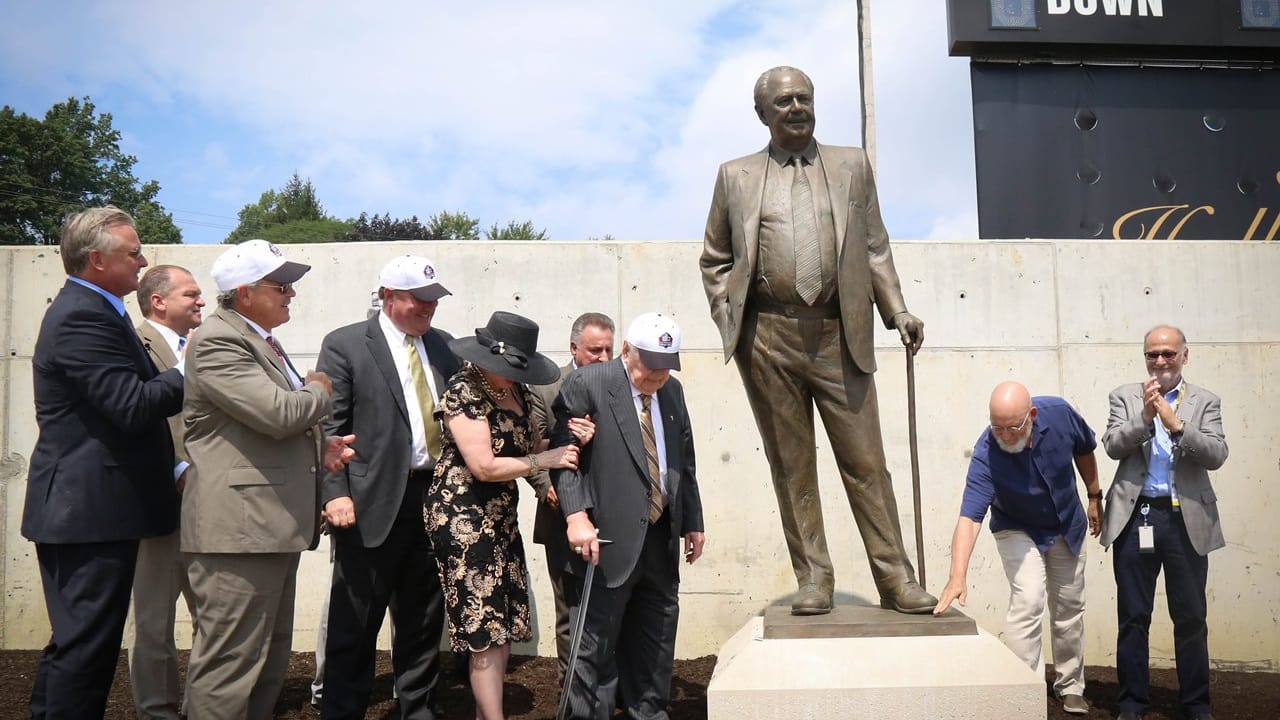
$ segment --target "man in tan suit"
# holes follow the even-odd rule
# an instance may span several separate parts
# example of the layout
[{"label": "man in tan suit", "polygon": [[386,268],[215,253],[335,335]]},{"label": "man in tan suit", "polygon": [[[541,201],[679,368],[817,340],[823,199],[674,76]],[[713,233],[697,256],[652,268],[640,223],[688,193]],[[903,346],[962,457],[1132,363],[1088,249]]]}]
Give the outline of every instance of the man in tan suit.
[{"label": "man in tan suit", "polygon": [[319,423],[331,410],[332,386],[323,372],[298,373],[271,331],[288,321],[294,285],[311,267],[288,261],[275,246],[262,240],[250,240],[228,249],[213,263],[212,274],[219,291],[218,308],[194,335],[188,350],[185,412],[186,446],[192,462],[182,502],[181,545],[196,603],[197,632],[189,666],[188,710],[190,719],[256,720],[270,718],[287,672],[293,629],[295,578],[301,551],[317,546],[319,534],[319,480],[322,469],[337,470],[352,458],[351,436],[325,438]]},{"label": "man in tan suit", "polygon": [[[129,649],[129,672],[138,718],[178,720],[180,707],[179,669],[175,637],[176,601],[181,594],[194,618],[194,599],[179,548],[179,535],[177,531],[171,534],[140,540],[133,592],[134,639]],[[201,324],[204,301],[201,290],[193,276],[186,269],[173,265],[158,265],[148,270],[140,279],[137,297],[144,321],[137,326],[137,332],[151,360],[160,372],[179,365],[189,332]],[[190,459],[183,446],[184,428],[180,412],[168,418],[179,467],[188,466]],[[182,491],[187,474],[184,469],[176,480],[178,492]]]},{"label": "man in tan suit", "polygon": [[815,403],[828,433],[845,490],[865,546],[882,606],[902,612],[930,613],[937,601],[919,586],[903,543],[892,481],[886,467],[878,415],[871,310],[874,303],[886,327],[896,328],[913,354],[923,341],[923,323],[906,310],[880,211],[871,168],[862,149],[821,145],[814,140],[813,82],[799,69],[779,66],[762,74],[755,88],[755,106],[760,121],[770,128],[771,140],[766,149],[721,165],[707,222],[700,265],[713,319],[721,332],[725,357],[736,359],[770,464],[784,531],[799,589],[791,609],[797,615],[823,614],[831,611],[834,577],[826,541],[817,484],[813,413]]}]

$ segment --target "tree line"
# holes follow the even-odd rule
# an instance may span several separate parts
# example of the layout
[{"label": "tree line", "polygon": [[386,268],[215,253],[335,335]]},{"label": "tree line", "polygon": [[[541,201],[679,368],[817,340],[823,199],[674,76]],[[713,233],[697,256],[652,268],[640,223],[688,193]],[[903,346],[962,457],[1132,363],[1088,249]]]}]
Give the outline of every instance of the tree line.
[{"label": "tree line", "polygon": [[[120,150],[121,132],[112,127],[112,114],[99,111],[89,97],[53,104],[42,119],[21,114],[7,104],[0,109],[0,245],[58,244],[64,217],[90,206],[115,205],[135,217],[140,237],[148,244],[182,243],[182,232],[156,197],[162,186],[155,180],[140,181],[132,172],[138,158]],[[223,241],[227,244],[258,237],[278,244],[297,243],[426,240],[546,240],[547,233],[529,221],[493,224],[482,230],[480,220],[462,212],[440,211],[421,222],[416,215],[406,219],[365,212],[354,218],[340,219],[326,213],[309,178],[304,180],[295,172],[282,188],[264,191],[256,203],[247,204],[238,212],[238,224]]]}]

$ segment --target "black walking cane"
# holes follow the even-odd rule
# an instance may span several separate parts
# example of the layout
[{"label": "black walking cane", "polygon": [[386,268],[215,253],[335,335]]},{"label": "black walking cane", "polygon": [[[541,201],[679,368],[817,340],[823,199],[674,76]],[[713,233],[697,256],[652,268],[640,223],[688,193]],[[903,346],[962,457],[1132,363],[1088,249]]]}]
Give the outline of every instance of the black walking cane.
[{"label": "black walking cane", "polygon": [[[566,668],[557,714],[557,720],[565,720],[568,707],[569,694],[579,653],[596,563],[587,562],[583,589],[571,636],[571,651]],[[596,538],[601,548],[613,541]]]},{"label": "black walking cane", "polygon": [[921,489],[919,465],[916,414],[914,358],[912,347],[908,344],[906,348],[906,367],[909,429],[909,442],[913,490],[914,520],[919,578],[919,583],[922,589],[927,589],[921,510]]}]

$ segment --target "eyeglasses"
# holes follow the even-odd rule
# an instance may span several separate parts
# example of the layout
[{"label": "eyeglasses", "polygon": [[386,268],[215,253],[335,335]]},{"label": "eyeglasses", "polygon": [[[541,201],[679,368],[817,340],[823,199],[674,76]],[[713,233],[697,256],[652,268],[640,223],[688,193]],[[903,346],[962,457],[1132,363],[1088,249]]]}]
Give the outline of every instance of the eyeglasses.
[{"label": "eyeglasses", "polygon": [[255,286],[268,287],[276,289],[282,294],[288,294],[293,288],[294,283],[273,283],[261,281],[254,283]]},{"label": "eyeglasses", "polygon": [[993,424],[990,427],[991,431],[996,433],[1005,432],[1011,432],[1015,433],[1023,430],[1027,424],[1031,410],[1030,407],[1020,424],[1016,426],[1001,426]]},{"label": "eyeglasses", "polygon": [[1149,360],[1163,359],[1170,360],[1176,357],[1180,354],[1180,351],[1166,350],[1160,351],[1146,351],[1142,354]]}]

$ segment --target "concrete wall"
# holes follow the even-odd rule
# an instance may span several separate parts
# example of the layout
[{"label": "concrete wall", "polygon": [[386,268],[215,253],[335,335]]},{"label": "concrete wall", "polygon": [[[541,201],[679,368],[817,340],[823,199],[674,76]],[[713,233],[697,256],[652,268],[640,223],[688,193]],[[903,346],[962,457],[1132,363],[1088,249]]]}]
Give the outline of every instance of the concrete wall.
[{"label": "concrete wall", "polygon": [[[1219,666],[1280,671],[1280,522],[1271,484],[1277,480],[1280,329],[1280,247],[1264,242],[899,242],[893,246],[908,305],[926,321],[926,344],[916,363],[927,585],[936,592],[946,580],[950,541],[970,450],[986,421],[986,398],[997,381],[1018,378],[1039,394],[1061,394],[1077,407],[1099,435],[1105,428],[1108,390],[1145,375],[1139,344],[1144,330],[1159,322],[1177,322],[1191,339],[1189,378],[1221,394],[1231,457],[1215,478],[1228,547],[1212,554],[1208,595],[1211,652]],[[678,656],[711,654],[751,616],[794,588],[765,461],[736,369],[724,364],[696,269],[700,243],[459,243],[291,246],[287,255],[315,266],[299,287],[292,320],[278,332],[300,367],[310,367],[326,331],[364,318],[379,266],[396,254],[419,251],[432,257],[454,295],[441,303],[435,324],[466,336],[497,308],[524,313],[542,324],[542,349],[563,362],[571,320],[586,309],[604,311],[624,324],[641,311],[658,310],[675,315],[685,331],[683,378],[694,423],[709,544],[703,560],[683,574]],[[48,629],[32,545],[19,535],[27,458],[35,442],[30,361],[41,315],[64,278],[56,250],[0,249],[0,327],[5,355],[0,370],[0,410],[3,414],[3,608],[2,648],[35,648],[47,641]],[[880,330],[876,337],[883,432],[909,548],[914,550],[904,357],[895,333]],[[861,544],[837,482],[825,437],[818,440],[828,536],[836,554],[837,590],[867,598],[874,594]],[[1088,542],[1088,663],[1114,662],[1115,592],[1108,555],[1093,541]],[[984,530],[974,554],[968,610],[983,628],[1000,633],[1009,589],[990,535]],[[325,545],[304,556],[299,575],[295,649],[313,648],[319,604],[329,580]],[[551,602],[541,547],[527,543],[540,636],[517,652],[553,653]],[[176,263],[192,268],[211,299],[214,289],[207,270],[222,247],[149,247],[151,263]],[[1153,662],[1172,663],[1172,632],[1161,596],[1152,630]],[[526,539],[531,537],[532,493],[525,491],[520,511]],[[1099,463],[1105,489],[1116,465],[1099,449]]]}]

